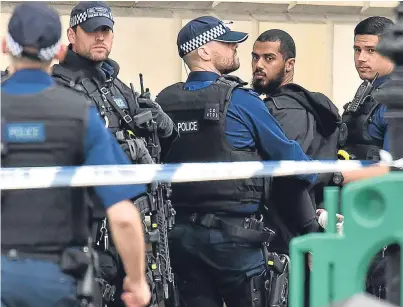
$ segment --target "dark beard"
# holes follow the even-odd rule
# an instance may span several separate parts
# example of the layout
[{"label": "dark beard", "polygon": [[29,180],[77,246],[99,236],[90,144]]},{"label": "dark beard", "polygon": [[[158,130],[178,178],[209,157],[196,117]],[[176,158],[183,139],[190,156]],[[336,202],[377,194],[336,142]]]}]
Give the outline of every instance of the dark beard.
[{"label": "dark beard", "polygon": [[277,91],[284,79],[285,74],[284,70],[281,70],[276,76],[276,77],[267,84],[262,84],[262,80],[252,80],[252,86],[255,92],[259,94],[259,95],[264,94],[269,95],[276,91]]}]

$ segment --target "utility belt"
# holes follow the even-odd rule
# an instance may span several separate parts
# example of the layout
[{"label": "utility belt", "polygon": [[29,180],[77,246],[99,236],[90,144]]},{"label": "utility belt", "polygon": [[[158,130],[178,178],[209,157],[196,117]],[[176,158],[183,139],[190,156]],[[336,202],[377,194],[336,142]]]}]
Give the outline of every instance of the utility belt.
[{"label": "utility belt", "polygon": [[198,225],[208,228],[220,229],[229,235],[238,238],[244,239],[248,242],[261,244],[265,260],[266,270],[259,275],[252,278],[250,282],[251,292],[251,306],[256,307],[288,307],[288,287],[290,258],[287,255],[274,253],[269,251],[269,245],[275,234],[272,230],[266,227],[263,221],[263,217],[256,218],[256,215],[250,215],[246,217],[225,215],[193,213],[184,215],[177,215],[177,221]]},{"label": "utility belt", "polygon": [[10,249],[2,247],[1,252],[2,256],[5,256],[11,260],[28,259],[32,259],[41,261],[45,261],[52,262],[58,264],[60,264],[61,257],[61,253],[52,253],[40,252],[26,251],[22,251],[15,249]]},{"label": "utility belt", "polygon": [[2,247],[2,255],[5,256],[11,260],[28,259],[32,259],[42,261],[47,261],[55,263],[59,265],[62,272],[73,277],[77,283],[77,298],[80,300],[81,306],[89,306],[100,299],[99,289],[96,285],[95,277],[99,269],[98,261],[98,257],[96,253],[90,245],[91,239],[88,246],[74,247],[69,247],[58,253],[30,251],[23,251],[11,248],[10,249]]},{"label": "utility belt", "polygon": [[265,227],[262,216],[258,220],[254,214],[246,217],[222,215],[218,215],[210,213],[205,214],[195,213],[187,215],[177,215],[175,219],[179,222],[185,222],[202,226],[208,228],[220,229],[227,234],[236,238],[244,239],[251,243],[271,242],[275,232]]}]

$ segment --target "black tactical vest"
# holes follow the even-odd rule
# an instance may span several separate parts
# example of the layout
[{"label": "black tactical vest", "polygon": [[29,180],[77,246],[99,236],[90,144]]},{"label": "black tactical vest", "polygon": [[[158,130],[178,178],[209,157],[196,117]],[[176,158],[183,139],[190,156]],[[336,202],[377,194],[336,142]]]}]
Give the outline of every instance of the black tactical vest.
[{"label": "black tactical vest", "polygon": [[[376,109],[381,105],[369,95],[364,103],[356,112],[352,113],[344,112],[342,116],[342,124],[340,128],[339,143],[340,148],[355,156],[355,159],[362,160],[379,160],[379,150],[383,148],[383,140],[376,139],[370,136],[368,132],[368,126],[371,122]],[[343,107],[346,109],[348,104]]]},{"label": "black tactical vest", "polygon": [[[54,86],[37,94],[29,95],[8,95],[2,92],[1,96],[2,102],[1,107],[3,132],[3,140],[6,144],[7,150],[1,161],[2,167],[78,166],[82,164],[84,160],[83,148],[89,104],[83,96],[72,90],[67,90],[60,86]],[[67,246],[82,246],[86,244],[88,236],[88,207],[84,205],[83,188],[73,188],[63,187],[61,188],[14,190],[2,191],[1,238],[2,249],[7,250],[13,248],[27,252],[59,252]]]},{"label": "black tactical vest", "polygon": [[[222,78],[208,87],[193,91],[183,90],[183,83],[177,83],[163,90],[157,97],[157,101],[164,110],[177,126],[181,137],[174,143],[164,162],[165,163],[256,161],[262,160],[255,149],[236,149],[231,146],[226,139],[225,130],[226,115],[229,101],[233,90],[242,84]],[[230,212],[250,204],[260,203],[264,187],[264,179],[248,179],[172,184],[172,202],[176,210],[196,212]]]},{"label": "black tactical vest", "polygon": [[[92,62],[69,50],[65,62],[52,66],[52,75],[57,83],[66,87],[72,87],[81,92],[91,99],[92,105],[96,107],[100,116],[105,121],[105,125],[116,138],[129,158],[133,161],[131,153],[137,151],[136,144],[125,142],[129,139],[134,139],[142,136],[136,125],[133,121],[126,123],[125,118],[129,120],[139,111],[133,92],[116,77],[107,79],[105,74],[99,65],[95,65]],[[105,217],[105,209],[95,197],[91,197],[92,203],[94,203],[94,210],[93,215],[96,220]],[[152,158],[147,151],[142,157],[141,163],[152,163]],[[114,69],[118,72],[119,68],[116,63]],[[111,60],[108,60],[111,66],[115,63]]]},{"label": "black tactical vest", "polygon": [[78,90],[82,91],[92,100],[93,104],[97,107],[99,115],[104,119],[106,127],[119,139],[119,131],[122,131],[122,128],[130,129],[122,118],[119,113],[113,105],[113,103],[126,115],[135,114],[137,108],[134,100],[133,93],[125,87],[123,83],[117,79],[111,79],[101,82],[94,72],[88,74],[84,71],[75,71],[71,70],[67,67],[59,65],[54,65],[52,75],[59,84],[69,87],[74,87]]}]

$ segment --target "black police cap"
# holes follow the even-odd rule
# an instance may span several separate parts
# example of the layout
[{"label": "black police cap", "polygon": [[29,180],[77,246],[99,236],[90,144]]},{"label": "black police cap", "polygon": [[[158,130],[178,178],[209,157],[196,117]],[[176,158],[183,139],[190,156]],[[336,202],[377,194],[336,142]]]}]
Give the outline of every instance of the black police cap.
[{"label": "black police cap", "polygon": [[[41,2],[24,2],[16,7],[9,21],[8,28],[8,32],[6,35],[6,40],[7,46],[11,54],[16,57],[24,56],[43,61],[49,61],[53,59],[59,50],[61,37],[62,27],[59,15],[56,10]],[[35,52],[23,50],[28,47],[38,51]]]},{"label": "black police cap", "polygon": [[100,1],[82,1],[77,4],[72,10],[70,16],[70,28],[79,25],[86,32],[95,32],[98,28],[103,27],[108,27],[113,30],[114,20],[111,10],[109,6],[106,2]]}]

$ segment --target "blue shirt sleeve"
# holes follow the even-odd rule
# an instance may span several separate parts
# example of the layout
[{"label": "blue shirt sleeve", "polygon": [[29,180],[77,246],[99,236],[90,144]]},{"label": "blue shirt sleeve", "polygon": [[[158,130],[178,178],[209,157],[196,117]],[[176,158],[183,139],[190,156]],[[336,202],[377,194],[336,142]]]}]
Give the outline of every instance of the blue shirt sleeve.
[{"label": "blue shirt sleeve", "polygon": [[[94,107],[89,107],[87,129],[84,144],[84,148],[85,160],[84,165],[114,165],[131,164],[128,158],[121,148],[117,141],[105,127],[98,115]],[[105,207],[107,208],[120,201],[134,198],[146,192],[146,185],[114,185],[112,186],[95,186],[94,188],[95,192]]]},{"label": "blue shirt sleeve", "polygon": [[385,106],[381,104],[378,108],[375,109],[372,120],[369,124],[368,127],[368,134],[372,137],[376,139],[384,141],[383,142],[383,149],[385,150],[389,150],[389,146],[388,125],[387,121],[384,116],[384,115],[387,109],[386,106]]},{"label": "blue shirt sleeve", "polygon": [[[243,146],[251,147],[256,146],[265,160],[297,160],[312,161],[303,151],[300,145],[295,141],[290,140],[286,137],[279,124],[270,113],[263,101],[254,92],[238,89],[233,92],[233,95],[227,111],[227,117],[226,132],[230,141],[234,147],[241,148]],[[300,177],[313,183],[317,177],[316,173],[307,175],[301,175]]]}]

